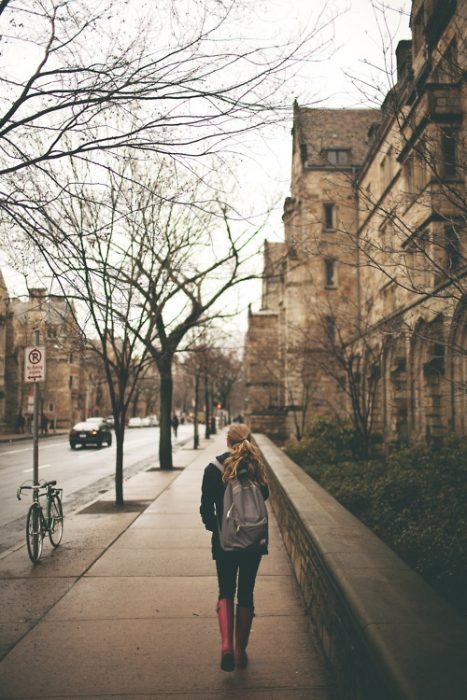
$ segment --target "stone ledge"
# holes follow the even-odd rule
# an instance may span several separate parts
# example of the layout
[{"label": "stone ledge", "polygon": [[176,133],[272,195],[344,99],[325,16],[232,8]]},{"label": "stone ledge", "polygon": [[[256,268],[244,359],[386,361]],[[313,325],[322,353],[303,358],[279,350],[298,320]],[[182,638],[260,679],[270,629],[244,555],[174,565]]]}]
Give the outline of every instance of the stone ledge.
[{"label": "stone ledge", "polygon": [[337,697],[347,700],[440,700],[465,700],[467,696],[467,623],[450,605],[438,596],[418,574],[412,570],[374,534],[305,473],[264,435],[255,435],[255,439],[269,468],[272,504],[306,604],[314,620],[325,653],[336,677]]}]

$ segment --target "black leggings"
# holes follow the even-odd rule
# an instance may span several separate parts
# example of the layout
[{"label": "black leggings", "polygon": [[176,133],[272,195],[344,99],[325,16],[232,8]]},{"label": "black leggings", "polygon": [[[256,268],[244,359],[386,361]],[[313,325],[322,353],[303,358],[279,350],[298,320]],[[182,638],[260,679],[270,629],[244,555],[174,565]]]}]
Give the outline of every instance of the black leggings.
[{"label": "black leggings", "polygon": [[238,574],[238,605],[242,607],[253,608],[254,606],[253,594],[255,583],[257,573],[261,559],[261,554],[254,554],[246,552],[222,552],[217,555],[216,561],[216,565],[219,588],[219,599],[234,599]]}]

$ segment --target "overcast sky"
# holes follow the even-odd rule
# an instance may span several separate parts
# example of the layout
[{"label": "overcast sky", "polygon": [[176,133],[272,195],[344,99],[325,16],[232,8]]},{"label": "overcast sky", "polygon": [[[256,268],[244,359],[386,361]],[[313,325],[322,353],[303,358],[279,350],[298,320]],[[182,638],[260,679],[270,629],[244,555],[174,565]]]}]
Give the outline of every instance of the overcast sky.
[{"label": "overcast sky", "polygon": [[[242,203],[242,208],[259,214],[274,201],[275,207],[265,231],[261,235],[272,240],[281,240],[283,235],[281,217],[283,200],[289,193],[291,153],[292,102],[296,98],[301,105],[328,107],[360,107],[377,106],[390,86],[390,79],[385,71],[392,69],[395,48],[399,39],[410,38],[409,26],[410,0],[387,0],[384,4],[379,0],[329,0],[325,4],[325,18],[337,17],[325,32],[325,38],[332,41],[316,56],[317,60],[301,66],[290,88],[290,119],[283,125],[259,138],[250,134],[246,146],[250,155],[244,161],[244,172],[239,174],[245,184],[241,196],[252,201]],[[263,0],[258,6],[257,28],[259,34],[272,28],[279,30],[278,37],[289,36],[315,21],[320,3],[307,0]],[[2,264],[4,276],[12,294],[19,294],[24,292],[15,274]],[[242,292],[243,302],[252,301],[255,309],[259,306],[260,284],[251,286],[248,295]],[[376,86],[375,90],[366,90],[365,83]],[[239,327],[245,328],[245,313]]]},{"label": "overcast sky", "polygon": [[[350,108],[378,107],[391,85],[391,76],[386,72],[394,69],[395,49],[399,40],[410,38],[409,20],[411,0],[387,0],[384,4],[385,12],[380,11],[384,3],[370,0],[331,0],[328,4],[329,12],[338,15],[328,34],[332,36],[332,42],[321,54],[316,62],[303,66],[299,81],[294,81],[294,93],[291,97],[291,109],[294,97],[302,105],[333,108],[345,107]],[[264,140],[251,141],[258,165],[265,177],[258,177],[258,187],[268,194],[281,200],[278,205],[278,214],[271,222],[270,235],[280,240],[282,233],[281,215],[283,199],[288,195],[290,180],[292,110],[289,122],[272,133],[266,134]],[[308,0],[282,0],[273,3],[278,13],[278,21],[290,27],[291,23],[305,24],[310,16],[310,6],[316,5]]]}]

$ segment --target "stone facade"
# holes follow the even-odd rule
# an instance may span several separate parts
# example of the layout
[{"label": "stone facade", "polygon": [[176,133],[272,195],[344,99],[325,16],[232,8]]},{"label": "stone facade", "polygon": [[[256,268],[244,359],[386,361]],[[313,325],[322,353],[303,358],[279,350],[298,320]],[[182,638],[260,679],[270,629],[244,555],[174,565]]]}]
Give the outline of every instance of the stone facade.
[{"label": "stone facade", "polygon": [[[101,361],[90,353],[84,354],[81,332],[77,325],[69,303],[64,297],[47,294],[45,289],[31,289],[27,299],[10,298],[2,277],[0,277],[0,431],[5,432],[20,430],[29,431],[33,412],[33,385],[24,381],[25,348],[35,345],[35,331],[39,330],[39,344],[46,348],[46,368],[45,381],[39,384],[40,398],[40,412],[47,420],[47,430],[68,428],[88,415],[107,415],[110,411],[110,403]],[[24,425],[20,426],[20,416],[24,416]]]},{"label": "stone facade", "polygon": [[[46,368],[45,381],[39,383],[40,401],[40,415],[46,417],[48,430],[66,429],[89,416],[109,416],[112,412],[110,394],[103,363],[99,353],[93,351],[90,345],[85,346],[81,330],[77,324],[73,310],[65,297],[47,294],[46,289],[30,289],[28,299],[10,298],[0,271],[0,433],[9,433],[15,431],[31,432],[34,386],[24,381],[24,364],[25,348],[35,345],[35,330],[39,331],[39,344],[46,349]],[[136,386],[127,416],[145,416],[159,413],[159,376],[156,365],[147,365]],[[21,415],[24,419],[24,426],[20,420]]]},{"label": "stone facade", "polygon": [[[452,431],[466,435],[467,332],[466,327],[465,115],[466,111],[465,64],[466,7],[464,3],[414,0],[411,18],[413,41],[400,42],[397,48],[397,81],[379,110],[309,109],[294,106],[291,194],[284,206],[285,243],[265,247],[265,270],[261,312],[250,314],[246,348],[250,419],[255,429],[260,429],[256,416],[264,423],[269,404],[263,387],[279,398],[273,412],[281,412],[288,432],[299,436],[319,413],[359,415],[360,429],[381,433],[386,442],[437,440]],[[273,359],[274,371],[264,376]]]}]

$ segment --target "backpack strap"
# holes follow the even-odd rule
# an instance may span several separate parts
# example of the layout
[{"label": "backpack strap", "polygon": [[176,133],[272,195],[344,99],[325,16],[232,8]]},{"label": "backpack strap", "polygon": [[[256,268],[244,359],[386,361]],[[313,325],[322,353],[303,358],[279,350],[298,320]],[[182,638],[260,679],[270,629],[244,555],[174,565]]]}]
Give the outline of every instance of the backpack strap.
[{"label": "backpack strap", "polygon": [[213,461],[210,463],[212,464],[216,467],[218,468],[222,475],[224,472],[224,465],[215,457]]}]

